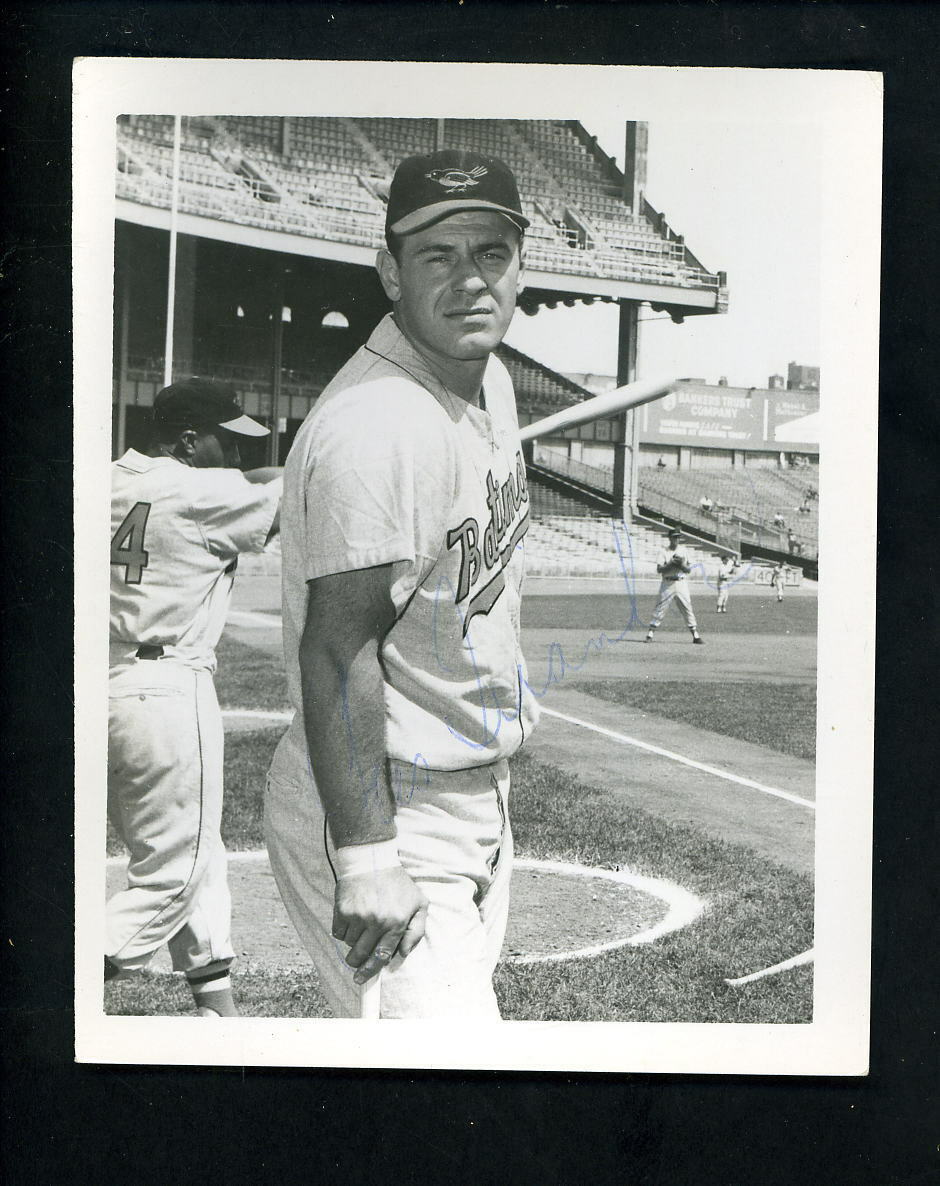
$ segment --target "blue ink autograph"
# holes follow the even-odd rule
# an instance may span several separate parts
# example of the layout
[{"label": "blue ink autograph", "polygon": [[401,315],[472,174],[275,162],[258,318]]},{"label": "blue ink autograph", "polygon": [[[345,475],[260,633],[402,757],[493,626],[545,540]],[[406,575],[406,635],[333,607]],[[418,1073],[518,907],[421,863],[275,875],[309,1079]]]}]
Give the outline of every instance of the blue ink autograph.
[{"label": "blue ink autograph", "polygon": [[[538,700],[542,700],[552,687],[585,670],[592,658],[625,639],[633,630],[644,625],[639,613],[636,589],[636,565],[633,541],[625,526],[614,521],[611,526],[619,571],[629,603],[629,615],[620,632],[612,636],[605,631],[588,638],[575,658],[568,657],[560,641],[551,641],[546,648],[547,671],[544,683],[535,687],[523,673],[523,663],[516,664],[518,707],[510,707],[502,702],[500,693],[508,690],[487,683],[482,674],[472,639],[473,624],[465,624],[465,615],[456,601],[456,590],[448,578],[442,576],[434,595],[431,647],[439,671],[450,676],[457,674],[444,653],[444,643],[450,636],[440,616],[441,608],[456,615],[462,649],[469,660],[480,717],[480,741],[468,737],[445,716],[443,721],[452,737],[475,751],[487,750],[497,742],[504,722],[510,725],[519,719],[524,688]],[[361,763],[352,724],[346,672],[340,678],[342,720],[345,726],[349,769],[361,789],[363,805],[385,795],[384,763]],[[430,767],[424,756],[418,752],[411,763],[394,763],[389,781],[394,802],[400,806],[411,802],[416,793],[430,787]],[[690,572],[714,590],[719,585],[706,575],[705,565],[699,561]],[[749,564],[724,583],[731,586],[748,579],[753,566]]]},{"label": "blue ink autograph", "polygon": [[[386,798],[385,781],[386,761],[367,763],[361,762],[352,720],[347,673],[344,668],[340,673],[341,717],[345,727],[347,755],[347,768],[359,790],[360,798],[364,807]],[[427,790],[430,785],[430,767],[424,756],[419,751],[410,764],[396,762],[389,770],[388,784],[397,807],[409,804],[419,789]],[[315,784],[316,780],[308,749],[306,760],[307,771]],[[410,772],[410,776],[406,777],[406,770]]]},{"label": "blue ink autograph", "polygon": [[[517,677],[520,689],[524,686],[538,701],[545,697],[552,686],[562,683],[570,675],[582,672],[593,657],[613,645],[623,641],[630,632],[644,624],[639,613],[636,589],[636,567],[633,541],[625,526],[612,521],[611,528],[619,566],[630,608],[629,616],[621,631],[613,637],[603,631],[585,641],[578,657],[572,659],[567,656],[561,643],[557,641],[549,642],[547,650],[547,674],[543,684],[537,688],[522,673],[522,664],[517,665]],[[482,741],[474,741],[445,720],[451,735],[473,749],[486,749],[497,740],[503,721],[514,722],[519,718],[519,710],[501,705],[496,689],[488,689],[481,678],[471,637],[472,623],[463,643],[473,668],[482,723]],[[441,653],[438,636],[438,610],[441,603],[454,611],[462,629],[464,624],[461,609],[455,602],[455,589],[444,577],[436,590],[432,637],[432,649],[440,669],[452,675],[452,669]],[[704,563],[700,562],[692,566],[690,575],[698,576],[709,588],[716,589],[718,584],[707,577]],[[752,567],[749,563],[739,575],[728,579],[731,586],[747,579]],[[495,724],[490,718],[495,713]]]}]

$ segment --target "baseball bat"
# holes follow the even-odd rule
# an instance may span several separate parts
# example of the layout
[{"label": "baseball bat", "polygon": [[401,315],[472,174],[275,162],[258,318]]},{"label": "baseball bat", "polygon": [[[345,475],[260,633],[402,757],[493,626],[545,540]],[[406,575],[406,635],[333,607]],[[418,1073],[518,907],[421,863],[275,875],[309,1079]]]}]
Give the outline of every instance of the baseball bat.
[{"label": "baseball bat", "polygon": [[659,379],[638,380],[571,406],[520,429],[520,438],[523,442],[563,431],[597,419],[613,415],[662,397],[675,388],[678,379]]},{"label": "baseball bat", "polygon": [[378,1020],[380,1016],[380,996],[382,972],[380,970],[360,987],[360,1020]]}]

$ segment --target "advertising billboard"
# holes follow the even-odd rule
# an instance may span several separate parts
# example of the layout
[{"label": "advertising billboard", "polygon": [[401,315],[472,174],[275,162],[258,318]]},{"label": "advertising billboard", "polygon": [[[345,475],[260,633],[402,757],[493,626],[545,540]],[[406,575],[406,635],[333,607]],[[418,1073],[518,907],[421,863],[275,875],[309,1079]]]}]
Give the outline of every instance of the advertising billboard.
[{"label": "advertising billboard", "polygon": [[[790,437],[783,427],[791,422],[802,421],[819,411],[819,394],[809,392],[781,391],[700,384],[688,384],[641,409],[640,436],[643,443],[729,449],[779,449],[782,441],[798,440],[799,444],[815,449],[819,443],[811,436]],[[802,432],[815,432],[813,421],[808,421]]]}]

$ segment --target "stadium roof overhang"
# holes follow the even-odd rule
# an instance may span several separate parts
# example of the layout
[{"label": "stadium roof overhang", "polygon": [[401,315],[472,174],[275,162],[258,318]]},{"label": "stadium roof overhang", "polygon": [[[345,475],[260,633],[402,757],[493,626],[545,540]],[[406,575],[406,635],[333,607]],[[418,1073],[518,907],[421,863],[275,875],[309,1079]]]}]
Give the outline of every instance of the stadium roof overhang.
[{"label": "stadium roof overhang", "polygon": [[[519,305],[524,311],[535,312],[538,306],[596,300],[649,302],[655,311],[666,310],[677,322],[686,316],[722,312],[723,289],[706,288],[698,289],[645,280],[631,280],[537,270],[530,266],[527,273],[529,281]],[[179,211],[176,224],[178,233],[278,252],[337,261],[370,268],[374,265],[376,248],[238,223]],[[169,231],[171,219],[169,209],[116,198],[116,219]]]},{"label": "stadium roof overhang", "polygon": [[519,303],[524,312],[535,312],[537,306],[573,305],[579,302],[590,303],[595,300],[648,302],[655,311],[667,310],[674,320],[680,321],[687,316],[723,312],[721,290],[696,290],[643,281],[615,280],[546,273],[528,269],[528,283]]},{"label": "stadium roof overhang", "polygon": [[[176,225],[178,233],[273,251],[340,261],[365,266],[373,266],[376,254],[375,248],[298,235],[278,230],[245,225],[231,221],[178,212]],[[146,205],[118,197],[116,201],[116,219],[155,228],[170,230],[170,209]]]}]

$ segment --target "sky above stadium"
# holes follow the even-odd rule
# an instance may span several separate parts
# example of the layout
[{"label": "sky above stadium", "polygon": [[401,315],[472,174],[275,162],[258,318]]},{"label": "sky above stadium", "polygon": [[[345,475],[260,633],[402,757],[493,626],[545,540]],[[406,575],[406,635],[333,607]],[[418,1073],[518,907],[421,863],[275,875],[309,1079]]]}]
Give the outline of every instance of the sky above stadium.
[{"label": "sky above stadium", "polygon": [[[818,128],[808,123],[730,123],[649,120],[647,197],[710,272],[727,271],[730,301],[728,314],[691,317],[678,326],[666,314],[640,307],[639,376],[696,377],[714,383],[724,375],[732,386],[765,386],[771,373],[785,375],[788,361],[819,366],[820,148]],[[517,314],[506,341],[556,370],[608,375],[616,372],[618,313],[612,304],[541,310],[535,318]],[[624,125],[621,120],[573,114],[623,166]]]}]

